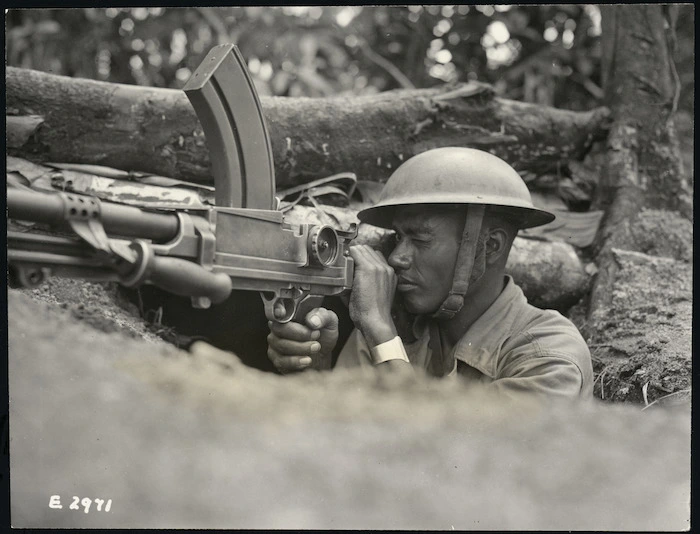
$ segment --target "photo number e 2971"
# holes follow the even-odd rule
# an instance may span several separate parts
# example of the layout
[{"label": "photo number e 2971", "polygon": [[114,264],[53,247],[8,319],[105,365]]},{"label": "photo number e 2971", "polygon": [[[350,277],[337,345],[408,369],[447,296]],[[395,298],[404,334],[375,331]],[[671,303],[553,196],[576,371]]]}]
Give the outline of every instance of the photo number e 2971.
[{"label": "photo number e 2971", "polygon": [[[98,498],[92,499],[87,497],[81,498],[77,496],[72,496],[72,501],[68,507],[71,510],[80,510],[82,509],[85,514],[89,513],[91,510],[99,512],[110,512],[112,504],[112,499],[108,499],[106,500]],[[49,507],[53,509],[61,509],[64,507],[61,501],[61,495],[52,495],[49,500]]]}]

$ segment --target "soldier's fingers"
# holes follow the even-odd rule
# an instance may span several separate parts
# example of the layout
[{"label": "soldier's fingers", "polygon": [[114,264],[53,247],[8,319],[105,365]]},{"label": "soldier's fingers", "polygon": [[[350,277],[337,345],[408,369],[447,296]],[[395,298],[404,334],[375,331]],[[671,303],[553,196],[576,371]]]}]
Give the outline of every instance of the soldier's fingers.
[{"label": "soldier's fingers", "polygon": [[367,249],[370,248],[365,245],[354,245],[349,248],[349,252],[355,263],[355,267],[359,270],[366,269],[370,267],[374,263],[372,257],[368,253]]},{"label": "soldier's fingers", "polygon": [[356,266],[359,266],[359,264],[362,264],[365,257],[364,252],[363,254],[364,245],[351,245],[349,248],[349,253],[355,262]]},{"label": "soldier's fingers", "polygon": [[313,331],[305,325],[292,321],[283,324],[272,321],[269,321],[268,325],[272,333],[276,335],[279,338],[288,339],[296,341],[308,341],[318,339],[319,333]]},{"label": "soldier's fingers", "polygon": [[390,266],[384,257],[378,252],[373,249],[370,249],[366,251],[368,259],[367,261],[368,269],[371,268],[374,272],[381,273],[393,277],[395,273],[394,269]]},{"label": "soldier's fingers", "polygon": [[321,347],[319,342],[315,341],[309,341],[301,342],[277,337],[272,334],[268,336],[268,346],[270,347],[281,355],[292,356],[310,356],[319,352]]},{"label": "soldier's fingers", "polygon": [[274,316],[278,319],[282,319],[285,317],[286,313],[286,309],[283,303],[279,300],[277,301],[276,301],[273,307],[273,312]]},{"label": "soldier's fingers", "polygon": [[307,356],[283,356],[273,349],[269,348],[267,353],[269,358],[277,369],[284,372],[295,371],[300,371],[310,366],[312,362],[311,358]]},{"label": "soldier's fingers", "polygon": [[394,271],[388,264],[381,254],[374,250],[370,247],[365,245],[357,245],[350,248],[350,252],[356,266],[357,270],[369,272],[374,271],[382,272],[391,270],[392,274]]},{"label": "soldier's fingers", "polygon": [[366,251],[368,259],[371,259],[372,262],[378,265],[385,266],[389,265],[387,261],[381,253],[370,247],[368,247]]}]

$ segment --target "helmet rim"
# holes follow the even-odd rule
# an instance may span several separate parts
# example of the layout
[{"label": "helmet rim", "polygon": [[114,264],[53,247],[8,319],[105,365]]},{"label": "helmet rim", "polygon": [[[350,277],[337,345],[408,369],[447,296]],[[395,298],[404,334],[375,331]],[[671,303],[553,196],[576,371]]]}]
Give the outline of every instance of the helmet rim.
[{"label": "helmet rim", "polygon": [[386,183],[376,204],[360,211],[357,216],[361,222],[391,229],[393,214],[399,206],[428,204],[479,205],[490,206],[512,214],[518,221],[518,228],[523,229],[543,225],[555,220],[555,215],[545,210],[535,207],[526,184],[516,170],[504,160],[488,152],[467,147],[442,147],[425,151],[408,159],[394,171]]},{"label": "helmet rim", "polygon": [[555,214],[532,206],[523,205],[499,204],[484,202],[456,202],[452,199],[448,201],[438,201],[434,200],[422,202],[380,203],[374,206],[361,210],[357,215],[360,222],[387,229],[392,229],[394,214],[401,207],[420,205],[434,205],[438,204],[451,205],[461,205],[465,206],[481,204],[489,208],[495,208],[511,214],[519,221],[518,229],[527,229],[548,224],[556,219]]}]

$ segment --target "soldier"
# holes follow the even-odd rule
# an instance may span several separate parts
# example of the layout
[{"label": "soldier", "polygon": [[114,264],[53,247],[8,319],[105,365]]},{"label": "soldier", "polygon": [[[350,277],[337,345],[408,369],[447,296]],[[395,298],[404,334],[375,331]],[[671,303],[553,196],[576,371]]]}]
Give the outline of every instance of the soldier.
[{"label": "soldier", "polygon": [[[436,377],[460,375],[464,380],[504,393],[526,392],[573,398],[592,396],[592,367],[589,349],[575,326],[558,312],[532,307],[511,277],[504,274],[507,258],[517,230],[547,224],[555,215],[534,207],[527,187],[516,171],[500,158],[476,149],[448,147],[426,151],[405,161],[388,180],[376,205],[358,213],[361,222],[395,230],[396,244],[387,261],[382,254],[366,245],[351,246],[350,253],[355,263],[355,276],[350,297],[350,315],[356,327],[339,355],[336,367],[371,367],[397,373],[419,368]],[[318,307],[305,316],[305,323],[270,324],[268,356],[280,372],[330,367],[331,354],[338,340],[338,318],[334,312]],[[392,309],[394,297],[414,319],[405,332]]]}]

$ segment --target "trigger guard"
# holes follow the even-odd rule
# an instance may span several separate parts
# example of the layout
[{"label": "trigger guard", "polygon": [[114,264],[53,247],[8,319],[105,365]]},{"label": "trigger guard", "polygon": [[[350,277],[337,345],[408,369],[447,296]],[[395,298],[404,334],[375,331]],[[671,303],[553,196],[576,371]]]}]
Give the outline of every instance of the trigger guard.
[{"label": "trigger guard", "polygon": [[[287,298],[279,297],[276,293],[272,298],[268,298],[265,292],[261,292],[260,294],[264,304],[265,314],[268,320],[283,324],[291,321],[295,315],[297,310],[298,304],[296,300],[292,298]],[[283,318],[278,318],[274,313],[274,307],[277,302],[281,302],[284,306],[285,310],[285,314]]]}]

